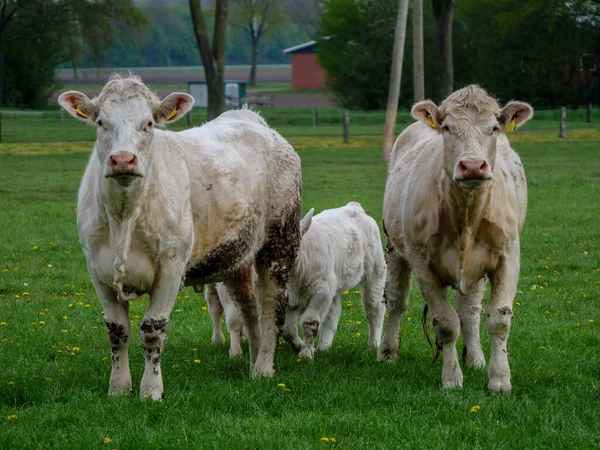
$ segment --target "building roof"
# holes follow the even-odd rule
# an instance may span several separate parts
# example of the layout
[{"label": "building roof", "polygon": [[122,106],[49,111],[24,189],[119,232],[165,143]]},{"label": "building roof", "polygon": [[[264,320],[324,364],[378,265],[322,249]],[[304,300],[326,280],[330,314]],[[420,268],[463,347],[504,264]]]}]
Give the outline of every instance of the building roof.
[{"label": "building roof", "polygon": [[304,53],[314,53],[314,49],[318,43],[314,40],[292,47],[283,50],[283,53],[288,54],[301,52]]}]

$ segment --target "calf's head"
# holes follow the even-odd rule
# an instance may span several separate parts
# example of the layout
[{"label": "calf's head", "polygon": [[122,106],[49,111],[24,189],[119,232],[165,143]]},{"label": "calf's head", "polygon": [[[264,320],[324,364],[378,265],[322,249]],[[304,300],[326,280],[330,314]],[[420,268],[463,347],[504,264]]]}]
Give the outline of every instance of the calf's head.
[{"label": "calf's head", "polygon": [[498,135],[515,129],[531,118],[534,110],[528,103],[512,101],[503,108],[479,86],[471,85],[455,92],[445,99],[439,107],[429,100],[419,102],[412,107],[412,114],[414,118],[423,122],[443,136],[444,170],[448,178],[459,185],[463,189],[468,191],[476,189],[492,179],[496,156],[496,146]]},{"label": "calf's head", "polygon": [[172,93],[162,101],[144,85],[140,78],[136,76],[122,77],[118,75],[113,75],[98,96],[91,100],[83,93],[76,91],[69,91],[60,95],[58,102],[74,117],[97,127],[96,152],[104,169],[104,176],[113,180],[124,186],[128,186],[133,180],[145,176],[152,157],[151,144],[154,134],[154,127],[174,122],[187,113],[195,102],[190,95],[183,93]]}]

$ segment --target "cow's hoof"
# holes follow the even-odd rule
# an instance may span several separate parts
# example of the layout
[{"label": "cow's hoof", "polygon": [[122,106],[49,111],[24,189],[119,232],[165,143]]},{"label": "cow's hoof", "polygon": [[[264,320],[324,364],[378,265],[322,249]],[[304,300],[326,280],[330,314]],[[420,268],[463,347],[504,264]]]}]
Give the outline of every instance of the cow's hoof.
[{"label": "cow's hoof", "polygon": [[211,339],[212,344],[221,344],[225,343],[225,338],[223,334],[219,334],[221,335],[213,335]]},{"label": "cow's hoof", "polygon": [[275,369],[271,364],[271,367],[262,367],[262,368],[256,365],[255,365],[252,370],[252,377],[255,378],[261,378],[266,377],[270,378],[274,376],[275,374]]},{"label": "cow's hoof", "polygon": [[132,390],[132,385],[130,376],[122,379],[111,379],[109,388],[108,393],[111,396],[126,396],[131,394]]},{"label": "cow's hoof", "polygon": [[455,379],[453,380],[447,380],[442,382],[442,387],[445,389],[449,389],[462,388],[462,380]]},{"label": "cow's hoof", "polygon": [[242,348],[230,348],[229,353],[229,357],[232,358],[236,358],[242,356],[243,354]]},{"label": "cow's hoof", "polygon": [[381,345],[378,351],[378,360],[381,361],[393,362],[397,360],[399,353],[399,347],[392,347]]},{"label": "cow's hoof", "polygon": [[300,358],[308,359],[312,360],[314,357],[316,351],[314,347],[305,347],[300,350],[299,355]]},{"label": "cow's hoof", "polygon": [[165,398],[165,396],[164,391],[145,391],[141,390],[140,393],[140,398],[143,400],[149,400],[160,401]]},{"label": "cow's hoof", "polygon": [[488,385],[488,391],[493,394],[510,393],[512,389],[510,379],[504,379],[500,377],[490,377]]}]

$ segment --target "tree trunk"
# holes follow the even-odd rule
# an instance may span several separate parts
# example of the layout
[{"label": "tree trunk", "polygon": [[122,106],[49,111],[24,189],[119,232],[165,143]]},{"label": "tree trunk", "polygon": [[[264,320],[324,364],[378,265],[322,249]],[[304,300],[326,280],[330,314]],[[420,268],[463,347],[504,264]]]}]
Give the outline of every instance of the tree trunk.
[{"label": "tree trunk", "polygon": [[2,37],[1,32],[0,34],[0,107],[4,107],[4,55]]},{"label": "tree trunk", "polygon": [[400,90],[401,77],[406,30],[406,25],[408,13],[408,0],[399,0],[398,12],[397,16],[393,54],[392,67],[391,71],[387,105],[382,159],[386,165],[389,161],[395,133],[395,128]]},{"label": "tree trunk", "polygon": [[422,0],[413,0],[413,68],[414,90],[414,103],[424,100],[425,96],[424,81],[424,54],[423,31],[423,9]]},{"label": "tree trunk", "polygon": [[258,56],[258,36],[251,36],[251,46],[252,50],[251,59],[251,64],[249,80],[249,86],[256,86],[256,71]]},{"label": "tree trunk", "polygon": [[212,42],[212,49],[205,23],[201,5],[199,0],[189,0],[190,9],[193,27],[203,63],[207,85],[208,102],[207,115],[207,120],[211,120],[220,115],[223,110],[224,104],[224,73],[226,25],[227,21],[228,0],[215,0],[215,23]]},{"label": "tree trunk", "polygon": [[437,54],[438,67],[436,80],[437,82],[437,96],[436,100],[440,102],[453,92],[453,66],[452,43],[452,34],[453,16],[454,0],[432,0],[433,9],[433,13],[436,23],[436,32]]}]

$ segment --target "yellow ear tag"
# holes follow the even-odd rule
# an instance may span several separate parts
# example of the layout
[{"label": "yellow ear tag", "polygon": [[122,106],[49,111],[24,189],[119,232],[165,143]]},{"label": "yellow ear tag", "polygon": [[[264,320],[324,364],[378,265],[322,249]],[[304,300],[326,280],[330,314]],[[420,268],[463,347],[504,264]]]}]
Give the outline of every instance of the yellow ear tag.
[{"label": "yellow ear tag", "polygon": [[427,119],[431,127],[435,129],[436,127],[436,126],[431,116],[431,115],[428,114],[427,117]]},{"label": "yellow ear tag", "polygon": [[513,118],[506,127],[505,130],[507,132],[513,131],[516,127],[516,120],[517,119]]},{"label": "yellow ear tag", "polygon": [[88,117],[80,108],[77,104],[76,109],[76,113],[80,116],[87,119]]},{"label": "yellow ear tag", "polygon": [[171,112],[171,113],[164,119],[168,121],[169,120],[174,117],[177,113],[177,108],[174,108]]}]

